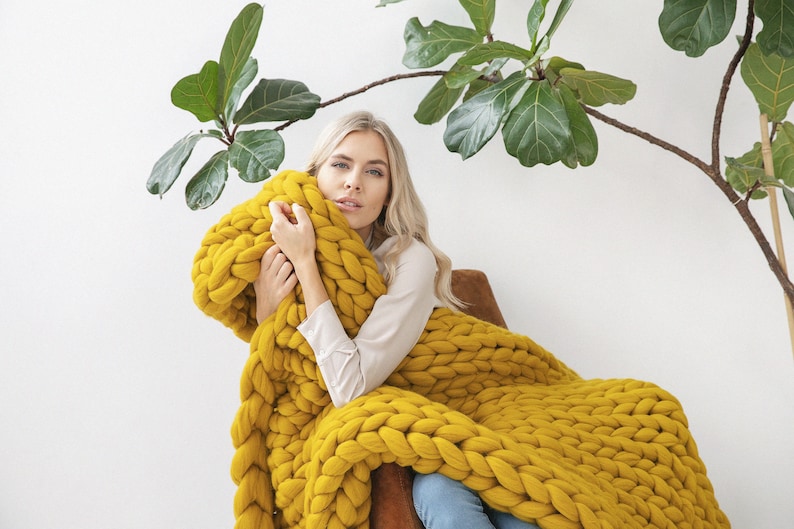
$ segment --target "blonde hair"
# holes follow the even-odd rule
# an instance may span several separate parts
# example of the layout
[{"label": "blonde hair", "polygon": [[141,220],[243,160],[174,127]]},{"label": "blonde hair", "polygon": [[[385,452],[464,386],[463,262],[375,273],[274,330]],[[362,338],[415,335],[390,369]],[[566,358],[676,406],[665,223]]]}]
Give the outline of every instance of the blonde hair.
[{"label": "blonde hair", "polygon": [[435,282],[435,295],[445,305],[451,308],[461,308],[464,304],[452,293],[451,282],[451,259],[435,246],[429,236],[427,215],[424,207],[414,187],[409,171],[406,157],[402,146],[388,125],[368,111],[359,111],[348,114],[329,124],[319,137],[311,153],[306,170],[309,174],[316,176],[319,169],[328,159],[342,140],[352,132],[373,131],[380,135],[384,142],[387,151],[390,176],[389,202],[374,224],[373,239],[373,247],[377,247],[386,239],[392,236],[397,236],[396,244],[384,255],[385,279],[388,284],[395,273],[398,255],[415,239],[426,245],[434,256],[437,267]]}]

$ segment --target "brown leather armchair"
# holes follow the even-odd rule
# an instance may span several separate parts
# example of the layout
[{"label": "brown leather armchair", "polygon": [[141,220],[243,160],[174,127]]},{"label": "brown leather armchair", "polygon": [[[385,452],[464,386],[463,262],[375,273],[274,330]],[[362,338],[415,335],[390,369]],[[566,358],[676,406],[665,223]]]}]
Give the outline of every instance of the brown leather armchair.
[{"label": "brown leather armchair", "polygon": [[[415,512],[412,495],[412,486],[413,476],[410,470],[393,463],[386,463],[371,473],[372,487],[372,506],[370,516],[370,529],[425,529]],[[452,274],[452,289],[456,296],[467,304],[463,311],[480,319],[507,328],[487,278],[483,271],[468,269],[455,269]]]}]

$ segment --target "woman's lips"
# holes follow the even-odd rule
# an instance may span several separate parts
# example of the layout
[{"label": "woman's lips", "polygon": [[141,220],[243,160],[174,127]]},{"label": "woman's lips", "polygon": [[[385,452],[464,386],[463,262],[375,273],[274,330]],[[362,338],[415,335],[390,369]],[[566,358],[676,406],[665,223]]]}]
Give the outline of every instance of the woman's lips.
[{"label": "woman's lips", "polygon": [[358,201],[352,199],[346,198],[342,198],[335,201],[340,210],[345,211],[355,211],[359,210],[362,206]]}]

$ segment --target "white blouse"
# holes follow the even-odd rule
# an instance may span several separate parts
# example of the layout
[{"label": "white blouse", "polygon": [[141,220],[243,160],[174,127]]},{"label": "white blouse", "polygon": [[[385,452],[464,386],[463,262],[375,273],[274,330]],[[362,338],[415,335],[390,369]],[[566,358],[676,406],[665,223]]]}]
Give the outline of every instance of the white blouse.
[{"label": "white blouse", "polygon": [[[387,293],[377,299],[370,314],[354,339],[349,338],[338,317],[330,300],[323,303],[299,325],[298,329],[312,348],[333,403],[339,408],[357,397],[380,386],[415,345],[424,328],[433,309],[440,305],[434,293],[436,266],[435,258],[429,248],[414,238],[410,245],[398,257],[395,274],[387,288]],[[384,274],[383,256],[396,243],[397,237],[389,237],[373,253],[380,272]]]}]

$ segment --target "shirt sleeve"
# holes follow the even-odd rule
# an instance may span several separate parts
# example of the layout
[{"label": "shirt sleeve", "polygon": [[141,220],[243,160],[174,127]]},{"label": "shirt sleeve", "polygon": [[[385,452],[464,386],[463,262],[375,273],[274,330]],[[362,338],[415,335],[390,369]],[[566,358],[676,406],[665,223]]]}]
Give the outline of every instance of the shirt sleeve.
[{"label": "shirt sleeve", "polygon": [[434,283],[436,272],[436,264],[432,252],[421,242],[414,240],[399,256],[395,274],[387,289],[387,293],[377,299],[370,314],[354,339],[348,337],[330,301],[326,301],[299,325],[298,329],[313,349],[322,375],[334,404],[340,406],[381,385],[414,346],[422,332],[434,307],[438,304],[434,294]]}]

